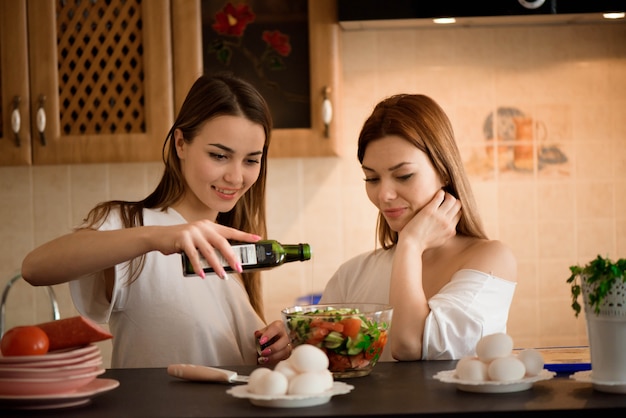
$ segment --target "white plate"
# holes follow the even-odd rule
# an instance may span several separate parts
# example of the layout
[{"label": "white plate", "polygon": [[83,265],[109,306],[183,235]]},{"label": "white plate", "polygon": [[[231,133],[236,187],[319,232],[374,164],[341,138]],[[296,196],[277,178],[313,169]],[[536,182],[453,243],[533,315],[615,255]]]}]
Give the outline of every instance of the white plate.
[{"label": "white plate", "polygon": [[0,407],[14,409],[50,409],[63,408],[81,405],[88,403],[92,397],[119,387],[119,381],[112,379],[102,379],[98,378],[84,386],[79,388],[75,391],[69,393],[45,395],[9,396],[0,395]]},{"label": "white plate", "polygon": [[506,393],[523,391],[530,389],[535,382],[539,381],[552,379],[557,373],[543,369],[537,376],[527,377],[519,380],[503,382],[501,381],[466,381],[458,379],[455,375],[456,370],[440,371],[432,377],[445,383],[455,383],[458,389],[466,392],[489,393]]},{"label": "white plate", "polygon": [[626,393],[626,382],[614,382],[598,381],[594,381],[592,375],[592,370],[582,371],[577,372],[569,377],[579,382],[590,383],[593,385],[594,389],[604,392],[615,393],[623,394]]},{"label": "white plate", "polygon": [[275,396],[254,394],[248,391],[248,385],[242,385],[234,386],[225,392],[237,398],[243,398],[248,399],[253,404],[259,406],[281,408],[296,408],[320,405],[329,402],[332,396],[346,394],[353,390],[354,386],[341,382],[334,382],[332,389],[322,393],[313,395],[291,395]]},{"label": "white plate", "polygon": [[93,353],[99,350],[99,346],[91,344],[80,348],[51,352],[41,355],[15,356],[4,356],[0,355],[0,365],[5,366],[20,363],[32,363],[54,361],[67,360]]}]

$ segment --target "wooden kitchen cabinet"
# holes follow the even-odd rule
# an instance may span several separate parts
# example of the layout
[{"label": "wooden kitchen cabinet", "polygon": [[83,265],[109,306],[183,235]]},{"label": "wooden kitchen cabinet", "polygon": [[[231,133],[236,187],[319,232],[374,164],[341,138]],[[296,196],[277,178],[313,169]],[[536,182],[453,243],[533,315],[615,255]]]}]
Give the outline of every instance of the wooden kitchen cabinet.
[{"label": "wooden kitchen cabinet", "polygon": [[[173,122],[174,108],[173,89],[170,0],[114,0],[110,2],[63,0],[0,0],[0,113],[2,117],[0,128],[0,165],[57,164],[147,161],[160,161],[163,141]],[[13,133],[12,120],[17,120],[13,108],[18,106],[20,126],[17,136]],[[40,132],[42,116],[45,111],[45,128]]]},{"label": "wooden kitchen cabinet", "polygon": [[[339,34],[336,0],[308,0],[311,109],[311,124],[310,128],[286,129],[274,129],[272,136],[269,157],[314,157],[339,155],[337,112],[340,97]],[[172,0],[172,9],[174,50],[175,96],[175,109],[179,108],[190,85],[203,71],[201,5],[200,0]],[[325,93],[333,108],[333,117],[327,131],[322,116],[322,106]]]},{"label": "wooden kitchen cabinet", "polygon": [[[163,141],[190,86],[202,72],[202,32],[200,0],[113,0],[109,2],[65,0],[0,0],[0,165],[58,164],[160,161]],[[310,83],[311,97],[311,128],[273,130],[270,157],[309,157],[338,155],[336,111],[339,107],[339,28],[337,20],[336,0],[309,0]],[[334,115],[327,131],[321,116],[324,93],[331,102]],[[37,122],[40,106],[45,115],[43,136],[39,131]],[[12,117],[19,114],[20,126],[17,136],[12,131]],[[67,16],[67,6],[73,8],[73,16]]]}]

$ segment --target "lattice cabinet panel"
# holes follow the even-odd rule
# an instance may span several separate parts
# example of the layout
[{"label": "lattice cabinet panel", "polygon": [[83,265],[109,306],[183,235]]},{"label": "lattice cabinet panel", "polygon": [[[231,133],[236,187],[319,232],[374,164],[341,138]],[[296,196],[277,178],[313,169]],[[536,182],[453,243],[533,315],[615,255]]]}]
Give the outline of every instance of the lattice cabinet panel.
[{"label": "lattice cabinet panel", "polygon": [[[170,0],[10,0],[25,5],[25,37],[27,41],[26,64],[29,76],[27,92],[21,93],[22,129],[19,136],[29,140],[32,150],[26,163],[42,164],[151,161],[160,159],[163,141],[173,121],[174,108],[173,89]],[[3,96],[3,136],[6,136],[7,107],[10,103]],[[0,164],[17,164],[25,162],[6,161],[0,154]],[[2,71],[8,67],[3,56]],[[6,84],[7,78],[3,74],[2,79]],[[7,145],[0,143],[0,150]]]},{"label": "lattice cabinet panel", "polygon": [[113,2],[65,0],[57,2],[57,35],[61,130],[63,134],[74,135],[109,133],[145,133],[143,40],[142,25],[141,0],[132,0]]}]

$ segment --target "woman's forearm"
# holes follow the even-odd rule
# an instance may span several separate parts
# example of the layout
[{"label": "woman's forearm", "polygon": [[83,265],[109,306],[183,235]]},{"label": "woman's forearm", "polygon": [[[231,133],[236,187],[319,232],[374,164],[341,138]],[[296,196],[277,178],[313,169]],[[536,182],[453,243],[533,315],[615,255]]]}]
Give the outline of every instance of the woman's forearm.
[{"label": "woman's forearm", "polygon": [[395,359],[404,361],[417,360],[421,359],[423,334],[425,321],[429,311],[427,300],[422,283],[422,262],[421,251],[416,251],[399,246],[396,251],[392,268],[390,291],[390,303],[393,307],[393,336],[391,340],[391,346],[392,354]]},{"label": "woman's forearm", "polygon": [[40,246],[29,253],[23,261],[21,273],[25,280],[34,286],[59,284],[73,280],[87,274],[103,270],[123,262],[128,261],[151,250],[150,245],[150,235],[152,227],[139,227],[110,231],[82,230],[62,236]]}]

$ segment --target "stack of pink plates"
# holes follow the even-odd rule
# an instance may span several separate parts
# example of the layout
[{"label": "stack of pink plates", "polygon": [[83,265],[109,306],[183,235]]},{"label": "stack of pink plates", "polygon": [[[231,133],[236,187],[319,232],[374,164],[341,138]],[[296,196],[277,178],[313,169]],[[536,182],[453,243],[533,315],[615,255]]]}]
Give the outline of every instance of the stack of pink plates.
[{"label": "stack of pink plates", "polygon": [[98,346],[91,344],[78,348],[52,352],[42,355],[0,357],[0,407],[24,408],[31,409],[56,408],[80,405],[87,403],[95,395],[113,389],[120,383],[112,379],[100,379],[96,377],[106,372],[102,365],[102,356]]}]

